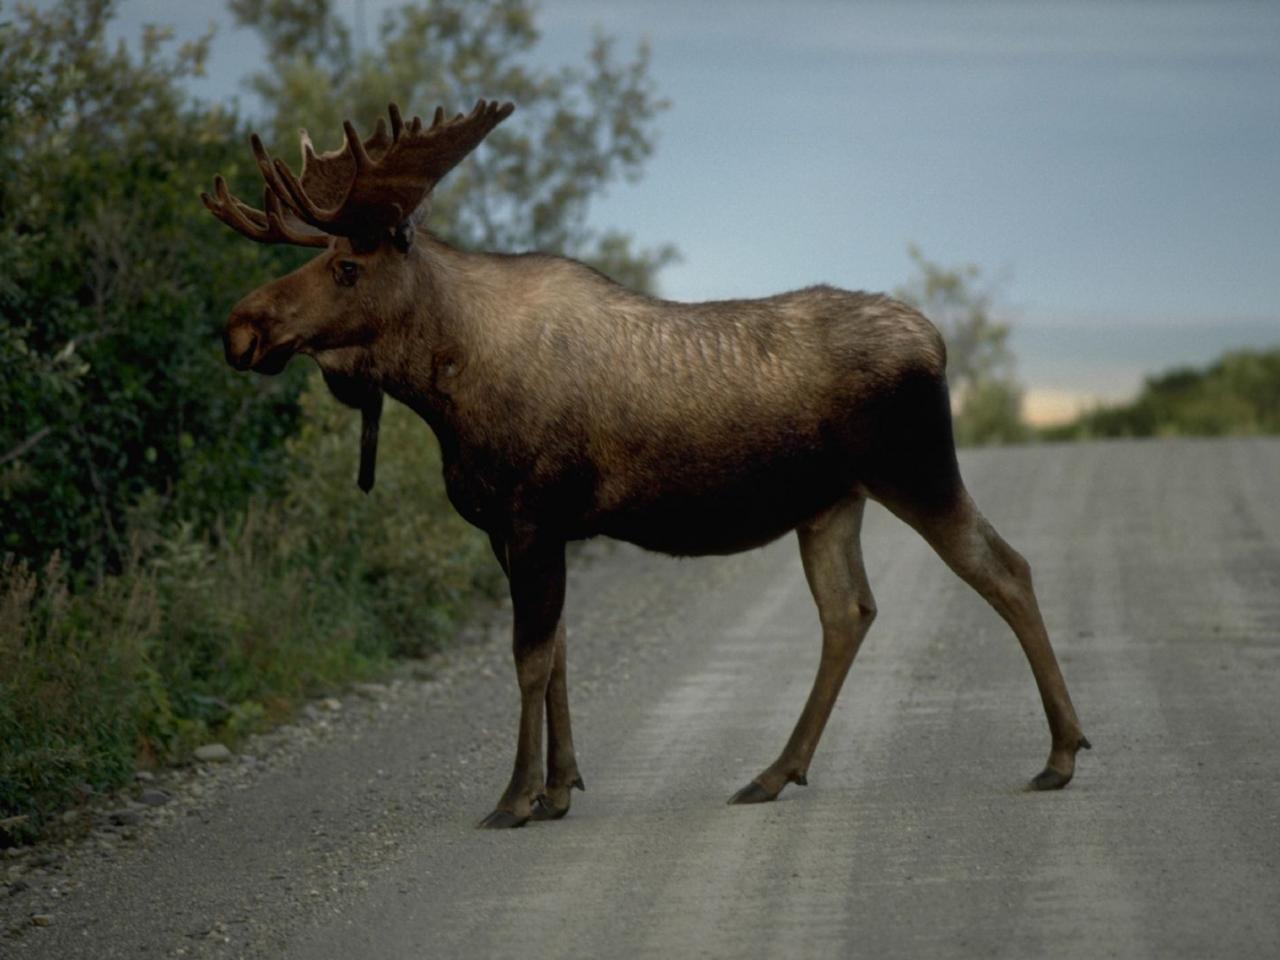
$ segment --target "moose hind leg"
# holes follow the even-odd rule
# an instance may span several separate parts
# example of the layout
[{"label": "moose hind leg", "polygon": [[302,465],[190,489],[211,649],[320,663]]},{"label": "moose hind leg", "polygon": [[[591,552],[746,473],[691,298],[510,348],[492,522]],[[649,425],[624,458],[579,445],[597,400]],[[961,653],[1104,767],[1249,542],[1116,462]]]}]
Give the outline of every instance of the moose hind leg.
[{"label": "moose hind leg", "polygon": [[571,732],[567,686],[566,651],[566,627],[562,616],[556,630],[553,662],[546,694],[547,756],[547,773],[545,789],[533,811],[532,818],[536,820],[558,819],[566,815],[570,806],[570,795],[572,788],[586,790],[578,770]]},{"label": "moose hind leg", "polygon": [[809,765],[854,657],[877,612],[862,562],[860,534],[865,498],[857,494],[797,529],[804,571],[819,612],[822,629],[822,654],[815,682],[795,728],[777,760],[728,800],[732,805],[773,801],[788,783],[806,784]]},{"label": "moose hind leg", "polygon": [[886,505],[919,531],[952,570],[979,593],[1012,628],[1030,664],[1050,728],[1052,743],[1047,765],[1028,785],[1038,791],[1065,787],[1074,774],[1076,752],[1092,746],[1084,736],[1044,624],[1033,587],[1030,568],[1026,560],[1002,538],[980,512],[962,487],[948,508],[921,513],[900,509],[893,502]]}]

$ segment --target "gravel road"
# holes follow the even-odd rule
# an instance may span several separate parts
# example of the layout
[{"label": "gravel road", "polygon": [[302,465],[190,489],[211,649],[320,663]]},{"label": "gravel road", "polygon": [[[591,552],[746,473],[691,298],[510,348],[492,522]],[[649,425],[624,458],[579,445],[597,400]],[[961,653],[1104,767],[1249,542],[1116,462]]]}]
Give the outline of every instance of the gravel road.
[{"label": "gravel road", "polygon": [[159,782],[175,799],[139,814],[140,823],[66,847],[0,861],[15,892],[0,903],[3,957],[451,958],[456,957],[1280,957],[1280,444],[1278,440],[1110,443],[969,452],[961,459],[970,490],[999,531],[1031,560],[1042,608],[1093,751],[1080,754],[1076,780],[1060,794],[1022,792],[1047,755],[1047,732],[1030,673],[1011,631],[908,530],[876,505],[868,508],[863,547],[880,612],[835,711],[804,788],[790,786],[777,804],[729,808],[724,800],[778,753],[800,709],[817,664],[819,630],[792,537],[751,555],[679,562],[610,543],[588,545],[571,570],[568,671],[580,764],[588,787],[565,820],[508,832],[472,829],[506,784],[518,707],[502,616],[430,666],[431,679],[407,679],[316,705],[299,726],[250,744],[249,755]]}]

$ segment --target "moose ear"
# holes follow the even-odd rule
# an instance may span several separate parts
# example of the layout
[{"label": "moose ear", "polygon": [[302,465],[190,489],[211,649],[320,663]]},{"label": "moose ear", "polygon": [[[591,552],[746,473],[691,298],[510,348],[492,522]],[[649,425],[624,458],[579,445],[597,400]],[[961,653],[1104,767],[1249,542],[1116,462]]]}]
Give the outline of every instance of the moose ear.
[{"label": "moose ear", "polygon": [[323,374],[326,385],[334,397],[346,406],[361,410],[362,422],[360,449],[360,461],[357,483],[361,490],[367,493],[373,488],[375,480],[376,460],[380,420],[383,404],[383,391],[362,379],[326,370]]},{"label": "moose ear", "polygon": [[407,220],[401,222],[394,230],[392,235],[393,241],[396,247],[400,252],[405,253],[411,248],[416,228],[413,220]]}]

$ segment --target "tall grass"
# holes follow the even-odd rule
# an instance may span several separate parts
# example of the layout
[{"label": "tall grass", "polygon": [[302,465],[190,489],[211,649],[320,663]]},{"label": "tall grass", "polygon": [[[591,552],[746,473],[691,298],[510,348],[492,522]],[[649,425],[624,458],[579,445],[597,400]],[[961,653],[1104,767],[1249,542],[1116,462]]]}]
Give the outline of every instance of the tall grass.
[{"label": "tall grass", "polygon": [[151,585],[141,580],[109,580],[87,595],[73,596],[67,591],[64,573],[55,557],[38,578],[22,564],[9,561],[0,570],[0,796],[0,816],[24,815],[29,818],[9,833],[20,836],[38,831],[44,817],[74,796],[82,783],[105,785],[121,782],[133,768],[135,750],[157,718],[160,692],[147,656],[162,619]]},{"label": "tall grass", "polygon": [[177,760],[209,737],[230,740],[286,714],[297,699],[384,671],[396,655],[420,655],[442,644],[477,595],[492,591],[500,577],[483,538],[454,514],[443,493],[437,448],[426,427],[395,404],[385,412],[377,488],[367,497],[354,486],[359,418],[330,399],[317,379],[303,399],[308,422],[290,448],[295,467],[286,497],[277,502],[255,505],[211,536],[196,536],[188,526],[159,531],[151,518],[159,513],[154,504],[140,503],[132,525],[134,550],[124,572],[72,593],[57,558],[39,572],[10,557],[0,569],[0,820],[25,817],[0,834],[0,844],[36,836],[54,813],[84,794],[124,783],[136,767]]}]

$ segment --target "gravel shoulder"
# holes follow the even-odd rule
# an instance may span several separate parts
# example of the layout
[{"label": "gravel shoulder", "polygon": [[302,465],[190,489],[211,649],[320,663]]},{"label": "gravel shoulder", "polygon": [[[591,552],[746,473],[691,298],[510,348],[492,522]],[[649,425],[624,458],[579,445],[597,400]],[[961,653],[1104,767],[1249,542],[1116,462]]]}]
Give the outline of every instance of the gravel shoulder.
[{"label": "gravel shoulder", "polygon": [[777,753],[797,715],[817,664],[818,628],[792,537],[749,555],[678,562],[614,543],[590,543],[572,566],[569,593],[569,673],[579,758],[588,787],[566,820],[507,832],[474,831],[508,776],[518,709],[503,609],[472,627],[454,649],[392,681],[312,704],[300,722],[251,742],[240,756],[158,776],[102,814],[88,840],[0,859],[0,957],[36,957],[811,956],[1110,956],[1280,956],[1280,710],[1280,440],[1084,444],[970,452],[961,459],[970,490],[999,530],[1031,560],[1045,617],[1093,751],[1081,754],[1077,779],[1060,795],[1021,791],[1046,754],[1048,736],[1028,668],[1010,631],[906,528],[877,507],[869,509],[863,547],[880,614],[852,670],[804,789],[790,787],[777,804],[731,809],[723,801]]}]

